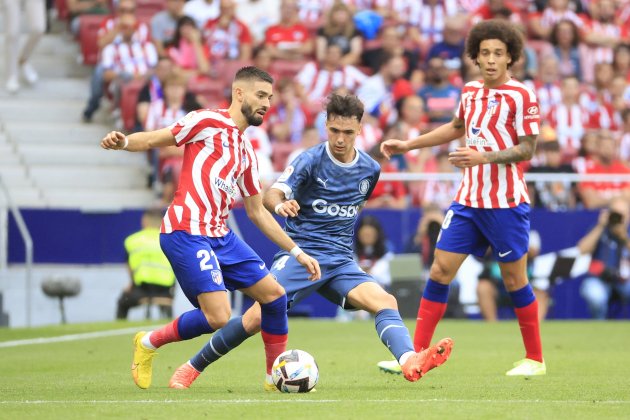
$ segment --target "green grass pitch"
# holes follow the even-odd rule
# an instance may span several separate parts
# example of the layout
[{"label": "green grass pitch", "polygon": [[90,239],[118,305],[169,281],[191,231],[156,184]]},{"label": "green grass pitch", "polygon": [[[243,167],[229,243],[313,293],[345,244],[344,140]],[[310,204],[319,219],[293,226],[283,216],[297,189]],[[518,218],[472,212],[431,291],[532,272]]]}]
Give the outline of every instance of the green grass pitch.
[{"label": "green grass pitch", "polygon": [[173,419],[183,418],[268,419],[470,419],[577,419],[630,418],[630,324],[626,322],[546,322],[541,326],[548,376],[529,379],[505,377],[504,373],[524,354],[516,322],[487,323],[471,321],[444,321],[439,325],[436,338],[450,336],[456,341],[451,360],[416,383],[408,383],[402,377],[379,372],[374,364],[390,355],[377,338],[372,321],[360,321],[347,323],[291,319],[289,348],[299,348],[314,354],[320,369],[320,380],[315,393],[297,394],[265,393],[262,389],[264,356],[261,338],[256,336],[205,371],[190,390],[171,390],[166,386],[174,369],[197,352],[207,338],[172,344],[160,349],[154,364],[153,386],[147,390],[136,389],[130,375],[132,333],[71,341],[6,347],[7,341],[137,327],[134,323],[114,323],[11,330],[0,328],[0,419],[75,419],[98,418]]}]

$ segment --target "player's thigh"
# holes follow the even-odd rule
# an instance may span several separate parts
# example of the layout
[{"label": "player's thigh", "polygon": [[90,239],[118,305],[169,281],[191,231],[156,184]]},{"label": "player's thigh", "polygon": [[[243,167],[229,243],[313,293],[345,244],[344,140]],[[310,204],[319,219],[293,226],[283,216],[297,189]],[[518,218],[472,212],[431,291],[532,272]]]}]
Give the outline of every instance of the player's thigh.
[{"label": "player's thigh", "polygon": [[271,274],[269,274],[257,282],[252,286],[239,290],[256,301],[262,304],[271,302],[281,297],[285,293],[284,289],[275,279]]},{"label": "player's thigh", "polygon": [[393,295],[388,293],[379,285],[375,282],[368,281],[359,284],[348,293],[347,298],[348,304],[357,309],[365,310],[373,314],[385,309],[398,309],[397,302]]},{"label": "player's thigh", "polygon": [[327,282],[327,271],[325,261],[319,260],[322,271],[322,277],[316,281],[311,281],[308,279],[310,275],[304,267],[293,257],[289,253],[282,252],[277,254],[271,268],[271,273],[284,289],[287,295],[288,306],[291,307],[311,294],[315,292]]},{"label": "player's thigh", "polygon": [[527,253],[529,246],[529,234],[530,228],[529,211],[529,204],[523,203],[518,206],[513,208],[483,209],[476,209],[476,215],[475,220],[479,229],[487,239],[491,246],[494,257],[499,263],[507,263],[520,260]]},{"label": "player's thigh", "polygon": [[263,261],[247,243],[230,231],[225,237],[219,238],[209,238],[209,241],[221,265],[221,270],[224,277],[226,288],[229,290],[244,290],[253,286],[262,280],[269,276],[269,271]]},{"label": "player's thigh", "polygon": [[328,282],[318,289],[318,293],[330,301],[345,309],[360,309],[352,304],[349,300],[348,297],[351,292],[364,283],[371,283],[380,288],[373,278],[364,272],[351,257],[341,259],[336,259],[333,267],[328,271],[327,276]]},{"label": "player's thigh", "polygon": [[528,284],[527,273],[527,254],[524,254],[519,260],[508,262],[499,262],[499,265],[505,287],[509,292],[518,290],[524,287]]},{"label": "player's thigh", "polygon": [[191,235],[183,231],[177,231],[160,235],[160,245],[171,265],[182,290],[187,298],[196,307],[200,306],[197,298],[200,294],[221,291],[225,292],[226,289],[217,257],[209,242],[207,237],[196,235]]},{"label": "player's thigh", "polygon": [[438,238],[436,245],[436,251],[440,250],[455,254],[461,254],[465,255],[472,254],[480,257],[484,255],[489,244],[487,240],[477,226],[475,220],[474,209],[454,202],[450,206],[445,215]]},{"label": "player's thigh", "polygon": [[261,319],[261,308],[259,302],[254,302],[247,310],[243,315],[241,320],[243,327],[250,336],[260,331]]},{"label": "player's thigh", "polygon": [[451,252],[436,248],[434,255],[434,259],[430,269],[429,277],[434,281],[444,284],[449,284],[451,283],[460,267],[468,255],[459,253]]},{"label": "player's thigh", "polygon": [[201,311],[203,312],[208,322],[215,330],[221,328],[229,321],[231,314],[231,305],[228,296],[227,291],[221,291],[209,292],[201,293],[197,298]]}]

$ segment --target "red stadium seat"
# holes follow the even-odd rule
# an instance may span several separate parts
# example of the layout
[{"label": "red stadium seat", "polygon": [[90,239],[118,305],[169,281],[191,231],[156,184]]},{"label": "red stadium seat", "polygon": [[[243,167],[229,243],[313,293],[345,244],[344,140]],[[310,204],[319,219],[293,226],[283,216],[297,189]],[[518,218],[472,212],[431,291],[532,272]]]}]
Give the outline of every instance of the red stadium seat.
[{"label": "red stadium seat", "polygon": [[221,80],[225,87],[230,87],[233,80],[235,73],[241,68],[247,66],[252,65],[252,62],[248,60],[221,60],[213,63],[214,68],[213,69]]},{"label": "red stadium seat", "polygon": [[120,104],[121,116],[123,124],[123,128],[127,131],[131,131],[135,128],[136,120],[136,108],[139,92],[147,81],[141,79],[137,80],[134,80],[122,86]]},{"label": "red stadium seat", "polygon": [[210,108],[222,104],[225,100],[225,86],[222,81],[205,78],[196,78],[189,81],[188,87],[191,92],[204,98],[206,102],[205,106]]},{"label": "red stadium seat", "polygon": [[149,20],[157,13],[165,9],[166,0],[137,0],[136,5],[136,17],[140,20],[144,21]]},{"label": "red stadium seat", "polygon": [[271,65],[271,73],[276,75],[280,78],[288,77],[289,78],[294,78],[304,66],[308,61],[304,61],[300,60],[296,61],[282,60],[274,60]]},{"label": "red stadium seat", "polygon": [[81,15],[79,18],[80,20],[79,41],[84,65],[94,65],[97,63],[99,55],[98,40],[98,32],[101,22],[107,17],[103,15]]}]

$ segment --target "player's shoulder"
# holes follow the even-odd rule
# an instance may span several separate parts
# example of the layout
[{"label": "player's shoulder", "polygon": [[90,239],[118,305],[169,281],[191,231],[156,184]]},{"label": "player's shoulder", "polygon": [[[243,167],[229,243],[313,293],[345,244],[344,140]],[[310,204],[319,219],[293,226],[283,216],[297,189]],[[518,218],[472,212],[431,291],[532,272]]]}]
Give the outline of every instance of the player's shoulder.
[{"label": "player's shoulder", "polygon": [[521,93],[524,96],[535,98],[535,94],[534,90],[531,86],[520,81],[516,79],[512,78],[505,85],[507,89]]},{"label": "player's shoulder", "polygon": [[184,122],[196,124],[200,124],[212,127],[221,128],[232,128],[237,127],[226,109],[199,109],[189,112],[184,118]]},{"label": "player's shoulder", "polygon": [[475,91],[483,88],[484,84],[483,80],[473,80],[468,82],[463,86],[462,93],[473,91]]},{"label": "player's shoulder", "polygon": [[360,162],[364,162],[370,169],[376,172],[380,172],[380,167],[379,163],[375,160],[366,152],[362,150],[356,149],[359,155],[359,160]]}]

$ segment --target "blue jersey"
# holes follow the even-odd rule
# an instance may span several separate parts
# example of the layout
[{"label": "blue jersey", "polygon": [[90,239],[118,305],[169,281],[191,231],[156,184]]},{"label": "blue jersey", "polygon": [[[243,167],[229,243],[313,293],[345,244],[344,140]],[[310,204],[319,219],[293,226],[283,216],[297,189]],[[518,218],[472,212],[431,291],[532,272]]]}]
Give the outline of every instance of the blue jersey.
[{"label": "blue jersey", "polygon": [[288,235],[303,248],[315,253],[341,252],[352,255],[353,246],[354,226],[360,209],[371,194],[380,175],[380,165],[364,152],[357,150],[355,159],[349,163],[343,163],[332,157],[327,142],[311,148],[300,154],[283,173],[272,187],[283,191],[287,199],[295,199],[301,207],[297,217],[287,217],[285,229]]}]

